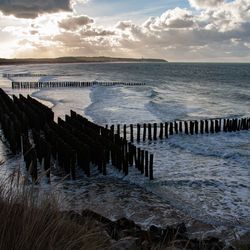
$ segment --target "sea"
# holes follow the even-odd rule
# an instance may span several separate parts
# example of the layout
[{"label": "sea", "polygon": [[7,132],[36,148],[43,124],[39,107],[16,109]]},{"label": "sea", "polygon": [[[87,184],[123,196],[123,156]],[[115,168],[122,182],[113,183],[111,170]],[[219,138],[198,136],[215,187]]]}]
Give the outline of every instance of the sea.
[{"label": "sea", "polygon": [[[125,176],[109,165],[106,177],[99,174],[96,168],[92,167],[92,177],[87,178],[78,170],[76,181],[65,179],[55,170],[50,183],[41,181],[38,189],[59,194],[62,209],[80,211],[86,207],[113,219],[128,217],[146,228],[153,224],[162,227],[184,221],[194,234],[207,235],[222,235],[226,238],[231,239],[250,230],[250,131],[237,131],[239,132],[197,135],[178,134],[162,140],[136,143],[141,147],[154,154],[154,180],[150,181],[131,168],[129,175]],[[250,64],[216,63],[80,63],[78,64],[48,64],[0,66],[0,74],[45,74],[40,77],[0,77],[0,87],[10,94],[28,94],[52,108],[56,117],[63,117],[72,109],[92,121],[101,125],[165,122],[179,120],[250,117]],[[85,88],[64,88],[11,90],[11,80],[30,81],[101,81],[137,82],[146,84],[142,86],[97,86]],[[21,156],[14,156],[10,153],[1,130],[0,159],[5,162],[0,171],[2,178],[8,177],[14,169],[23,165]]]}]

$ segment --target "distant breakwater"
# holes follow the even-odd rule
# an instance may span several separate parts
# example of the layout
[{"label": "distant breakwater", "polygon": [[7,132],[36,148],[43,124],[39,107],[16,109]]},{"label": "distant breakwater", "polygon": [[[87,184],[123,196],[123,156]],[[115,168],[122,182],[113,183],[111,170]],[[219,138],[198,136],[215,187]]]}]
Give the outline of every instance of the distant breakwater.
[{"label": "distant breakwater", "polygon": [[132,142],[137,141],[137,142],[149,140],[149,141],[167,138],[175,134],[184,134],[188,135],[203,134],[212,134],[222,132],[228,133],[233,132],[250,129],[250,117],[243,117],[241,118],[216,118],[200,120],[193,120],[177,121],[160,123],[128,124],[118,124],[114,125],[106,126],[106,128],[110,128],[115,133],[120,134],[123,138]]},{"label": "distant breakwater", "polygon": [[50,88],[61,88],[59,87],[68,88],[78,88],[82,87],[101,86],[137,86],[146,85],[145,83],[133,82],[108,82],[92,81],[88,82],[78,81],[73,81],[53,82],[24,82],[12,81],[12,89],[31,89]]}]

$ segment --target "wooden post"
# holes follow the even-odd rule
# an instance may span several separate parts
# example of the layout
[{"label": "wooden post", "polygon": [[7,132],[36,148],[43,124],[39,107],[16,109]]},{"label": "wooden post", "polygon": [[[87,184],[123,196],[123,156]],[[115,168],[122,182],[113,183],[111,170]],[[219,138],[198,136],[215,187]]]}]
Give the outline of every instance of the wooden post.
[{"label": "wooden post", "polygon": [[165,137],[168,138],[168,122],[165,122]]},{"label": "wooden post", "polygon": [[172,135],[173,135],[173,124],[174,123],[170,122],[170,129],[169,134]]},{"label": "wooden post", "polygon": [[198,125],[199,125],[197,120],[195,120],[195,133],[198,134]]},{"label": "wooden post", "polygon": [[154,128],[154,140],[157,140],[157,123],[155,123],[153,124]]},{"label": "wooden post", "polygon": [[191,120],[190,122],[190,134],[193,135],[194,133],[194,124]]},{"label": "wooden post", "polygon": [[129,145],[129,163],[131,167],[133,164],[133,147],[131,143],[131,142],[127,145]]},{"label": "wooden post", "polygon": [[212,120],[210,120],[210,132],[213,133],[214,133],[214,121]]},{"label": "wooden post", "polygon": [[200,133],[203,134],[204,132],[204,121],[202,119],[200,122]]},{"label": "wooden post", "polygon": [[218,133],[219,131],[219,123],[217,119],[215,121],[215,132]]},{"label": "wooden post", "polygon": [[[119,136],[120,138],[120,124],[118,124],[117,127],[117,133]],[[126,138],[125,137],[125,139],[126,139]]]},{"label": "wooden post", "polygon": [[174,123],[175,133],[178,134],[178,125],[176,121]]},{"label": "wooden post", "polygon": [[182,121],[179,121],[179,132],[182,133],[183,132],[182,125]]},{"label": "wooden post", "polygon": [[152,133],[151,129],[151,125],[149,122],[148,127],[148,139],[151,140],[152,140]]},{"label": "wooden post", "polygon": [[162,139],[163,139],[163,123],[160,123],[160,131],[159,138]]},{"label": "wooden post", "polygon": [[233,119],[233,130],[234,132],[237,131],[237,118],[235,119]]},{"label": "wooden post", "polygon": [[144,152],[146,151],[142,150],[141,151],[141,159],[140,166],[141,174],[145,173],[144,172]]},{"label": "wooden post", "polygon": [[209,133],[208,122],[208,120],[205,120],[205,132],[208,133]]},{"label": "wooden post", "polygon": [[123,171],[126,177],[128,174],[128,155],[126,154],[123,160]]},{"label": "wooden post", "polygon": [[140,140],[140,124],[137,124],[137,142],[141,141]]},{"label": "wooden post", "polygon": [[139,147],[137,150],[137,169],[141,170],[140,169],[141,163],[141,150]]},{"label": "wooden post", "polygon": [[143,127],[143,141],[147,140],[146,139],[146,124],[144,122]]},{"label": "wooden post", "polygon": [[[114,138],[114,125],[111,125],[110,128],[111,133],[111,137]],[[112,138],[112,140],[113,140],[113,139]]]},{"label": "wooden post", "polygon": [[223,131],[226,132],[227,132],[227,123],[226,119],[223,119]]},{"label": "wooden post", "polygon": [[241,121],[242,120],[238,119],[237,130],[240,131],[241,127]]},{"label": "wooden post", "polygon": [[123,138],[126,139],[126,124],[124,124],[123,129]]},{"label": "wooden post", "polygon": [[148,166],[148,151],[145,151],[145,176],[148,177],[148,173],[149,175],[148,171],[149,173],[148,169],[149,171]]},{"label": "wooden post", "polygon": [[[231,120],[229,119],[227,119],[227,122],[228,132],[232,132],[232,127]],[[243,124],[243,118],[242,120],[242,126]]]},{"label": "wooden post", "polygon": [[150,154],[150,164],[149,168],[150,172],[150,180],[153,180],[153,154]]},{"label": "wooden post", "polygon": [[134,142],[133,131],[133,124],[130,124],[130,141],[133,142]]},{"label": "wooden post", "polygon": [[184,121],[185,130],[185,134],[188,135],[189,134],[188,127],[188,122],[186,121]]}]

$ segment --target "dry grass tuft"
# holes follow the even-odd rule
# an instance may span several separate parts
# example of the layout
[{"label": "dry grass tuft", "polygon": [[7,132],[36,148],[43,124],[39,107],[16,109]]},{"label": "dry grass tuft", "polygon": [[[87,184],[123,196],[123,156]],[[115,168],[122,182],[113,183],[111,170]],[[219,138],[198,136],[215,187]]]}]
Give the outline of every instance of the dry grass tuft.
[{"label": "dry grass tuft", "polygon": [[56,249],[60,250],[91,249],[108,249],[109,240],[97,225],[88,219],[84,223],[78,224],[77,221],[73,221],[68,217],[62,215],[58,208],[57,203],[52,197],[48,197],[42,201],[37,199],[32,188],[22,187],[20,192],[20,186],[18,189],[15,187],[6,188],[6,185],[2,184],[0,186],[0,249],[5,250],[26,249],[24,250],[34,249],[39,250]]}]

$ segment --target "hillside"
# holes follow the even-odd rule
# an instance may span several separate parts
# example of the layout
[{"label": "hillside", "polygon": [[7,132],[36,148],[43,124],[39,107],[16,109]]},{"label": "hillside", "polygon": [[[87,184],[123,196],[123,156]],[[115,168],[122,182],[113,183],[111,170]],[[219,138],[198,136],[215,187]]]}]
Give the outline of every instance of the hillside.
[{"label": "hillside", "polygon": [[81,63],[102,62],[149,62],[147,63],[154,62],[167,62],[167,61],[163,59],[159,59],[141,58],[142,59],[135,58],[124,58],[106,57],[102,56],[104,57],[69,57],[49,58],[22,58],[8,59],[0,58],[0,65],[21,64],[34,64],[61,63]]}]

